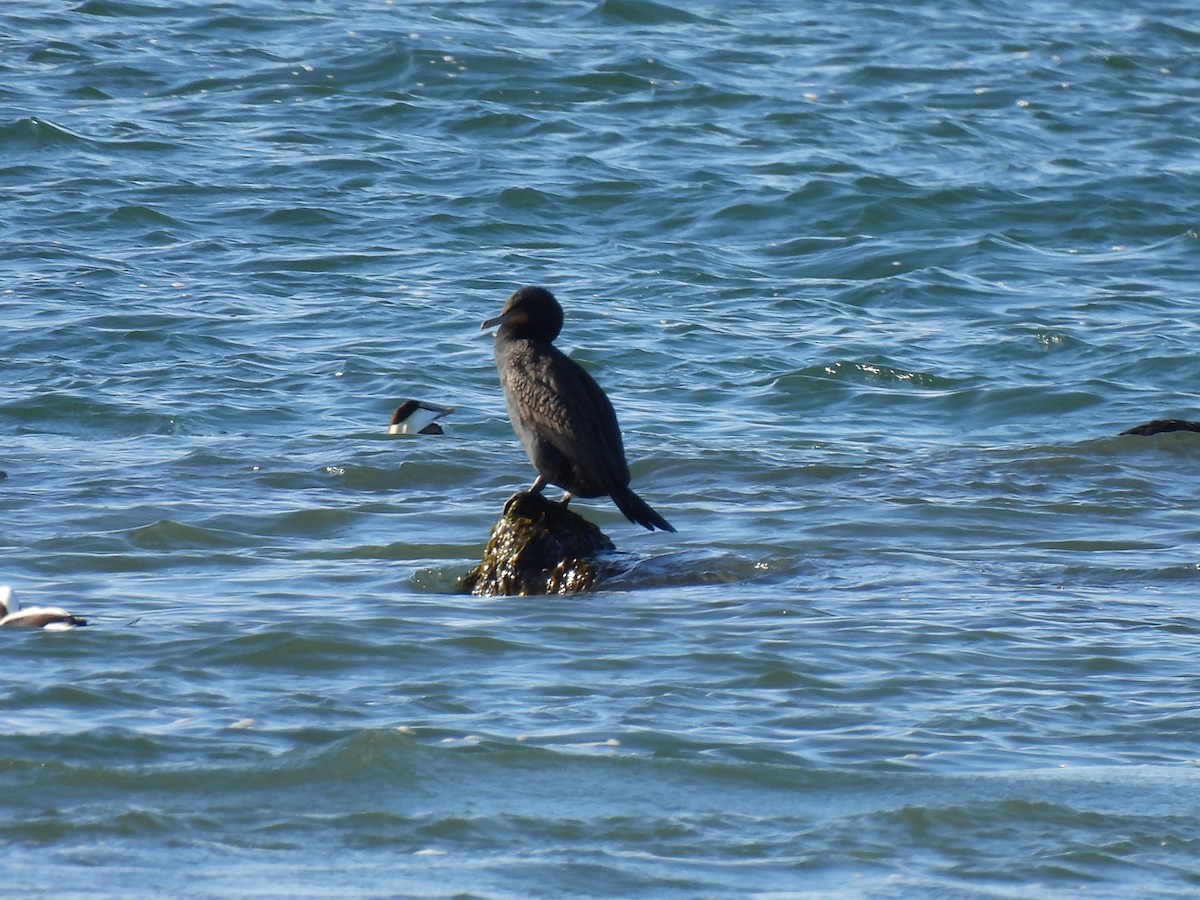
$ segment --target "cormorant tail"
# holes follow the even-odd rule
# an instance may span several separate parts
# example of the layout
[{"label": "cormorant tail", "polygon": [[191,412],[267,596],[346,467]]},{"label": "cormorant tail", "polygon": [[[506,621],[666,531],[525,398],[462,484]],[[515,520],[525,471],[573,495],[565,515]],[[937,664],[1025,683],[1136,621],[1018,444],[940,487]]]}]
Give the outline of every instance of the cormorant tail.
[{"label": "cormorant tail", "polygon": [[652,531],[656,528],[664,531],[675,532],[675,528],[631,490],[627,485],[613,491],[610,496],[620,511],[632,522],[640,525]]}]

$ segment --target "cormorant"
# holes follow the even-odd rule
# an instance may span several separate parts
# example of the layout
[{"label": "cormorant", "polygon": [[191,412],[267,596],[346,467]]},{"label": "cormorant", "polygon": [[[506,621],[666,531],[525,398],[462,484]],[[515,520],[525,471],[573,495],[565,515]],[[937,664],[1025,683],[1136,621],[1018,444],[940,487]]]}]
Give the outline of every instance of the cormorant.
[{"label": "cormorant", "polygon": [[538,474],[530,492],[540,493],[549,482],[566,490],[564,504],[574,495],[588,499],[608,495],[629,520],[650,530],[676,530],[629,488],[630,476],[615,411],[605,393],[585,370],[552,344],[563,326],[563,310],[553,295],[544,288],[525,285],[510,296],[499,315],[482,323],[481,330],[499,326],[495,336],[495,358],[511,422]]}]

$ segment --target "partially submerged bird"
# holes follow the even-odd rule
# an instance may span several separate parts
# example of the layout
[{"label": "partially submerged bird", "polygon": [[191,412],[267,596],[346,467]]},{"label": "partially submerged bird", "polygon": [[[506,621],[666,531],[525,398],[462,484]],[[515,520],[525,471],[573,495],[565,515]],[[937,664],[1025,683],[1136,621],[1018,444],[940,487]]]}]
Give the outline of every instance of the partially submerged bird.
[{"label": "partially submerged bird", "polygon": [[9,585],[0,585],[0,627],[18,627],[39,628],[49,631],[63,631],[88,624],[85,619],[71,614],[59,607],[31,607],[22,610]]},{"label": "partially submerged bird", "polygon": [[444,434],[442,427],[434,420],[453,412],[453,408],[440,406],[409,399],[399,405],[393,413],[388,430],[388,434]]},{"label": "partially submerged bird", "polygon": [[1150,436],[1158,434],[1181,431],[1200,432],[1200,423],[1184,420],[1170,419],[1172,420],[1155,420],[1121,432],[1120,435],[1135,435]]},{"label": "partially submerged bird", "polygon": [[617,418],[608,397],[587,372],[553,345],[563,326],[563,309],[547,289],[528,285],[511,294],[499,315],[484,322],[481,329],[499,326],[495,336],[495,358],[510,420],[538,475],[529,491],[540,493],[549,482],[565,489],[564,504],[574,495],[587,499],[608,495],[629,520],[648,529],[676,530],[629,488],[630,477]]}]

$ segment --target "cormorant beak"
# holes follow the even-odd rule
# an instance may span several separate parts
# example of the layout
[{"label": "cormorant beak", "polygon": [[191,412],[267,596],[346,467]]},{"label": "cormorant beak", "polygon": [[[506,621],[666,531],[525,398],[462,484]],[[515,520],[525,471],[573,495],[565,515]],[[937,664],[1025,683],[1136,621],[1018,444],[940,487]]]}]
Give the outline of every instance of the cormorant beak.
[{"label": "cormorant beak", "polygon": [[479,326],[479,331],[487,331],[487,329],[494,328],[498,325],[502,325],[510,320],[515,313],[514,309],[507,312],[502,312],[497,316],[487,319],[485,323]]}]

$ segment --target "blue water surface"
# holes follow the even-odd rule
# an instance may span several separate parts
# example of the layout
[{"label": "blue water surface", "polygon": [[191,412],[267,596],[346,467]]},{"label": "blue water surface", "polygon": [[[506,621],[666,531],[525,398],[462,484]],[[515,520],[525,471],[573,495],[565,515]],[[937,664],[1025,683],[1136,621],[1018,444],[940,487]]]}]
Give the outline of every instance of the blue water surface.
[{"label": "blue water surface", "polygon": [[[6,896],[1191,897],[1200,889],[1200,793],[1199,434],[1119,435],[1152,418],[1200,419],[1196,217],[1200,201],[1200,22],[1187,4],[765,2],[304,0],[296,3],[10,0],[0,12],[0,576],[27,605],[64,605],[91,624],[63,634],[0,629],[0,883]],[[551,598],[477,598],[457,591],[507,498],[534,478],[508,422],[482,322],[527,282],[553,289],[567,311],[561,345],[606,387],[619,414],[636,489],[679,533],[644,533],[604,499],[572,503],[617,542],[627,569],[593,594]],[[441,436],[388,437],[388,415],[407,396],[455,407]]]}]

